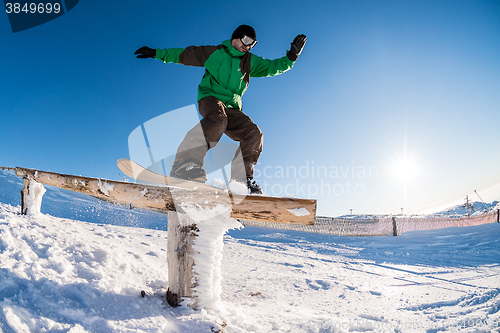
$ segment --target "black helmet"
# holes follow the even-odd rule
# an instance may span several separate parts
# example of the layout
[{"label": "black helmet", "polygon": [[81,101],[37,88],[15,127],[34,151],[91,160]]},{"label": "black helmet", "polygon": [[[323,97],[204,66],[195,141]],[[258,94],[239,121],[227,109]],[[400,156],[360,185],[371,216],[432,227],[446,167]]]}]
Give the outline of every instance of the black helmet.
[{"label": "black helmet", "polygon": [[231,39],[239,39],[244,37],[245,36],[252,38],[253,40],[257,40],[256,32],[255,32],[254,28],[248,25],[240,25],[233,33]]}]

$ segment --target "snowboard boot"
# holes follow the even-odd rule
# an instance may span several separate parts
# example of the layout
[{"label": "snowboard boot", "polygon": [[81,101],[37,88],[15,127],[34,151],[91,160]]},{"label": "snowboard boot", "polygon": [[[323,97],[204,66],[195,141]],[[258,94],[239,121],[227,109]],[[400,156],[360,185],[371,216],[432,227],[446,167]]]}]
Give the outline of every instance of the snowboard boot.
[{"label": "snowboard boot", "polygon": [[247,187],[248,187],[250,191],[250,194],[254,194],[261,195],[263,194],[263,190],[262,189],[256,182],[251,180],[252,179],[246,179]]},{"label": "snowboard boot", "polygon": [[205,170],[198,164],[191,161],[182,161],[174,164],[170,173],[171,177],[193,181],[204,183],[207,181],[207,175]]}]

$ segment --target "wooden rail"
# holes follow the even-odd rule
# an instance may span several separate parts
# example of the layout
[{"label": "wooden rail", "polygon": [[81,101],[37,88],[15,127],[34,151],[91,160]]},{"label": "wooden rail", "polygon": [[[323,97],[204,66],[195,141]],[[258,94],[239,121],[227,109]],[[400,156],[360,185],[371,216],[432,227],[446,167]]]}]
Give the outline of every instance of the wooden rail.
[{"label": "wooden rail", "polygon": [[[223,204],[232,204],[232,218],[267,222],[290,223],[295,224],[314,225],[316,216],[316,200],[306,199],[233,195],[222,190],[218,191],[202,191],[154,185],[132,183],[56,173],[52,172],[17,167],[14,170],[19,177],[28,177],[40,183],[90,195],[114,203],[128,205],[132,204],[136,207],[158,211],[166,213],[170,211],[178,211],[180,207],[176,207],[176,202],[198,202],[207,207]],[[298,211],[307,211],[309,215],[297,214]]]}]

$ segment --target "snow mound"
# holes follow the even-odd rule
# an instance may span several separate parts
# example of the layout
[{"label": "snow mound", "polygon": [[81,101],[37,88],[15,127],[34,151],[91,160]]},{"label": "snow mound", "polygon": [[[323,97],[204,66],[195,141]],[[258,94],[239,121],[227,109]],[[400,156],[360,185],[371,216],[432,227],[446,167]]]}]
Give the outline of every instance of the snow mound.
[{"label": "snow mound", "polygon": [[[34,216],[19,215],[19,208],[0,203],[0,332],[198,332],[207,332],[223,323],[217,314],[197,311],[185,306],[171,310],[166,301],[165,296],[168,285],[167,276],[166,231],[162,231],[82,222],[54,217],[42,214]],[[145,297],[141,297],[141,291],[145,291]]]},{"label": "snow mound", "polygon": [[442,211],[431,214],[428,216],[433,216],[440,217],[438,216],[458,217],[470,215],[472,216],[479,215],[483,214],[487,212],[499,209],[500,205],[499,201],[495,201],[491,203],[486,203],[475,201],[477,202],[470,202],[468,208],[466,204],[461,205],[457,205],[449,208]]}]

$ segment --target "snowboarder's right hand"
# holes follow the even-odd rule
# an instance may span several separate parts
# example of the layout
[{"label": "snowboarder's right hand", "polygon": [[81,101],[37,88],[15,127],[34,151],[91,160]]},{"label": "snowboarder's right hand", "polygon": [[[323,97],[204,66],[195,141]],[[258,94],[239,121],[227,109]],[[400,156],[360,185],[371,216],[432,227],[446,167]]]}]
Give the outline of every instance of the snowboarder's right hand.
[{"label": "snowboarder's right hand", "polygon": [[156,50],[154,49],[152,49],[146,46],[144,46],[140,48],[133,54],[137,55],[137,58],[155,58],[156,56]]}]

